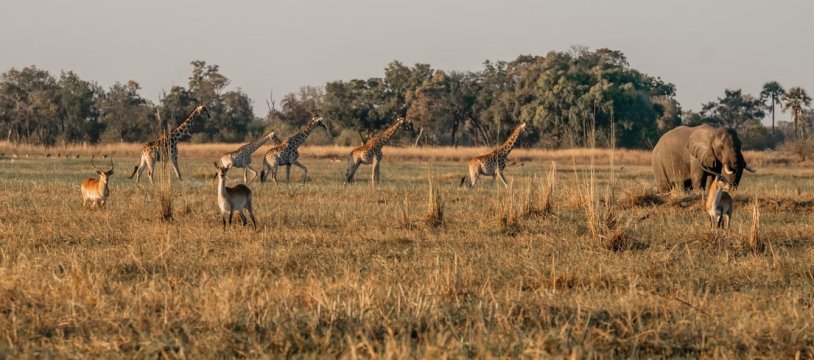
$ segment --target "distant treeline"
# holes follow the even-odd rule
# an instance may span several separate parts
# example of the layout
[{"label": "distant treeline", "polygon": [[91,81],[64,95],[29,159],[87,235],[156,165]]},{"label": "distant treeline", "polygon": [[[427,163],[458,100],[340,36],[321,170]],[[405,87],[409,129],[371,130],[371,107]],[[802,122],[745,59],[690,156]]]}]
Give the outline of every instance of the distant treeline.
[{"label": "distant treeline", "polygon": [[[747,149],[772,147],[788,136],[806,137],[811,98],[800,87],[786,91],[776,82],[767,83],[758,98],[737,90],[725,90],[723,97],[703,105],[701,112],[682,111],[675,97],[675,85],[631,68],[622,52],[606,49],[590,50],[576,47],[564,52],[551,52],[544,56],[521,56],[512,61],[485,62],[482,70],[471,72],[446,72],[421,63],[410,67],[395,61],[386,66],[383,77],[330,82],[321,87],[305,86],[298,92],[285,95],[277,105],[272,98],[265,117],[256,117],[251,100],[240,90],[229,90],[230,81],[216,66],[195,60],[187,86],[174,86],[155,104],[141,96],[138,82],[116,83],[106,90],[94,82],[81,79],[71,71],[63,72],[57,77],[35,66],[9,70],[0,76],[0,135],[10,141],[46,145],[82,143],[144,142],[180,122],[195,104],[204,103],[212,116],[194,128],[193,142],[240,142],[259,135],[269,129],[284,133],[292,131],[307,121],[311,113],[319,113],[327,120],[337,138],[315,137],[314,141],[354,146],[385,127],[398,116],[406,116],[413,130],[398,133],[396,141],[434,145],[495,145],[522,120],[532,128],[521,140],[521,145],[551,148],[614,144],[626,148],[646,148],[655,143],[661,134],[680,124],[710,123],[737,128]],[[760,120],[768,113],[774,114],[776,103],[792,113],[793,122],[779,122],[776,133],[762,126]]]}]

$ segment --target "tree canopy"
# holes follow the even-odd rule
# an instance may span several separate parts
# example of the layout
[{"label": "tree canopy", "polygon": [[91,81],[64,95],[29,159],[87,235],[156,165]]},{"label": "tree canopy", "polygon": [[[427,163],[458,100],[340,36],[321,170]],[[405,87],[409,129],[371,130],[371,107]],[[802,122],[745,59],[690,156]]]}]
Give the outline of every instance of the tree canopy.
[{"label": "tree canopy", "polygon": [[[798,136],[806,135],[804,120],[811,100],[802,88],[792,88],[786,93],[778,82],[767,82],[757,98],[739,89],[726,89],[723,96],[702,105],[700,112],[684,111],[675,98],[676,88],[670,83],[632,68],[624,54],[618,50],[574,47],[566,51],[553,51],[543,56],[522,55],[510,61],[485,61],[480,70],[463,72],[435,69],[429,64],[406,65],[396,60],[385,66],[381,77],[332,81],[320,86],[304,86],[297,92],[284,95],[278,106],[272,98],[266,116],[256,118],[251,99],[239,88],[234,88],[218,66],[201,60],[192,61],[187,84],[171,86],[155,103],[141,96],[141,86],[135,81],[117,82],[106,89],[69,71],[61,73],[58,78],[35,66],[9,70],[0,76],[0,134],[10,141],[51,145],[74,142],[143,142],[173,127],[198,103],[206,105],[212,116],[194,128],[193,142],[237,142],[252,138],[269,129],[285,134],[295,131],[313,114],[320,113],[340,137],[336,142],[356,145],[388,126],[397,116],[405,116],[413,131],[401,131],[394,140],[427,145],[488,146],[500,143],[517,124],[524,121],[533,129],[522,136],[521,145],[551,148],[615,144],[620,147],[641,148],[652,146],[662,134],[678,125],[707,123],[734,128],[753,137],[750,141],[769,147],[778,139],[772,138],[759,120],[781,102],[784,111],[791,110]],[[330,139],[315,137],[314,141],[335,141]]]}]

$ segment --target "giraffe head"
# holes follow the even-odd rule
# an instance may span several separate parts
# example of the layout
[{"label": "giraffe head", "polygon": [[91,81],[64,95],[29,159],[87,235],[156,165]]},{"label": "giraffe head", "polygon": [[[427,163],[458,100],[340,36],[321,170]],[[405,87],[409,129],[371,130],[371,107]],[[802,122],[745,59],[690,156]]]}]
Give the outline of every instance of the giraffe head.
[{"label": "giraffe head", "polygon": [[310,124],[314,125],[314,126],[318,125],[323,127],[326,131],[329,137],[333,137],[325,121],[322,116],[317,115],[313,115],[311,119]]}]

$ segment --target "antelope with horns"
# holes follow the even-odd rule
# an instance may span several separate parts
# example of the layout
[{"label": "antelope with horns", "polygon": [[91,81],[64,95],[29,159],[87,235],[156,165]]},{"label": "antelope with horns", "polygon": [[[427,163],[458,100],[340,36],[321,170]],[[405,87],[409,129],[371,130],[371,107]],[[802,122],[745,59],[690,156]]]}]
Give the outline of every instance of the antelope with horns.
[{"label": "antelope with horns", "polygon": [[229,223],[231,226],[234,212],[238,212],[239,217],[242,221],[243,226],[247,225],[247,220],[243,212],[244,207],[247,210],[252,220],[255,231],[257,228],[257,221],[253,213],[252,200],[252,192],[250,188],[244,184],[239,184],[232,187],[225,186],[226,180],[226,174],[230,167],[223,167],[215,161],[214,165],[217,170],[218,184],[218,203],[221,213],[224,232],[226,229],[226,218],[228,212]]},{"label": "antelope with horns", "polygon": [[732,187],[720,176],[716,175],[709,187],[706,202],[706,209],[709,216],[713,228],[729,228],[730,219],[733,211],[733,200],[731,196],[727,191]]},{"label": "antelope with horns", "polygon": [[113,175],[114,171],[114,165],[111,157],[110,161],[111,169],[107,171],[97,168],[93,162],[95,155],[91,158],[91,166],[99,176],[100,179],[86,178],[81,185],[81,190],[83,198],[83,207],[88,207],[89,202],[91,207],[104,207],[105,204],[109,195],[109,177]]}]

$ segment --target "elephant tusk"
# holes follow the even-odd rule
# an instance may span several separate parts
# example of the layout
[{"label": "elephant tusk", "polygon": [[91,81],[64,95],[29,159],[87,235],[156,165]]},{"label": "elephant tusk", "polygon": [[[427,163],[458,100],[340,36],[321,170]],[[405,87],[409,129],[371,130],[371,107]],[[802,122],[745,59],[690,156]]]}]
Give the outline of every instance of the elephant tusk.
[{"label": "elephant tusk", "polygon": [[729,169],[728,165],[725,164],[723,168],[725,173],[728,175],[730,175],[734,173],[734,172]]},{"label": "elephant tusk", "polygon": [[745,170],[749,171],[750,173],[754,173],[757,171],[750,166],[751,165],[746,165],[745,168]]}]

